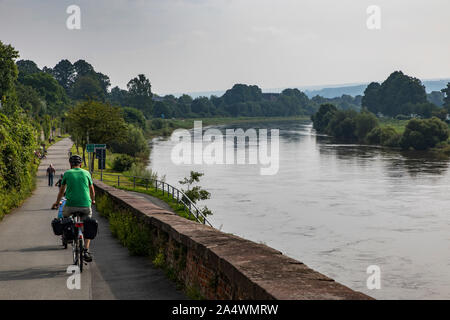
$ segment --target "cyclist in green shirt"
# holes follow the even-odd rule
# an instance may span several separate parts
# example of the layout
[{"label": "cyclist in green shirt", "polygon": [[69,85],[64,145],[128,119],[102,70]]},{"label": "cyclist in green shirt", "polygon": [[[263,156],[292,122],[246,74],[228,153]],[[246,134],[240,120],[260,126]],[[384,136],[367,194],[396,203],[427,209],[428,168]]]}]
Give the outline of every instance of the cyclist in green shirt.
[{"label": "cyclist in green shirt", "polygon": [[[82,213],[79,218],[83,219],[92,217],[92,212],[91,205],[95,203],[95,193],[91,176],[89,172],[83,169],[81,169],[82,159],[79,155],[72,155],[69,160],[71,169],[65,172],[61,184],[57,199],[53,207],[58,208],[61,198],[65,195],[67,200],[63,210],[63,217],[69,217],[76,212]],[[86,238],[84,257],[85,261],[89,262],[92,261],[92,257],[89,251],[90,240]]]}]

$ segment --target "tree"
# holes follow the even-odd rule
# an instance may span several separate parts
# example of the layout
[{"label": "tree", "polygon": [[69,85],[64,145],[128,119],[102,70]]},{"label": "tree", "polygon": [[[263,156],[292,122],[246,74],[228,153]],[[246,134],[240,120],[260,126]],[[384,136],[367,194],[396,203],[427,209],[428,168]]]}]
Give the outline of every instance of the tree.
[{"label": "tree", "polygon": [[74,70],[75,68],[76,76],[79,77],[89,75],[93,73],[95,73],[94,67],[83,59],[80,59],[73,64]]},{"label": "tree", "polygon": [[91,76],[86,75],[78,77],[73,85],[72,92],[72,97],[76,100],[97,100],[104,101],[105,95],[100,83],[98,80]]},{"label": "tree", "polygon": [[438,91],[432,91],[431,93],[427,94],[427,98],[428,102],[432,103],[437,106],[440,107],[442,107],[444,103],[444,99],[445,97],[444,92]]},{"label": "tree", "polygon": [[128,101],[128,91],[121,89],[117,86],[113,88],[112,87],[111,91],[108,96],[108,100],[112,105],[121,106],[126,106]]},{"label": "tree", "polygon": [[52,74],[58,82],[66,91],[69,94],[73,84],[74,84],[76,76],[76,69],[74,65],[68,60],[67,59],[63,59],[55,65],[51,72]]},{"label": "tree", "polygon": [[153,95],[151,91],[151,85],[149,79],[148,80],[144,74],[139,74],[138,76],[132,79],[128,82],[127,86],[129,97],[129,106],[139,109],[148,117],[152,114],[152,99]]},{"label": "tree", "polygon": [[302,111],[306,109],[310,102],[308,97],[304,93],[297,89],[284,89],[278,98],[278,102],[279,101],[283,110],[283,115],[288,116],[293,116],[298,115],[303,113]]},{"label": "tree", "polygon": [[355,110],[338,110],[333,116],[329,122],[326,129],[326,133],[332,136],[336,139],[343,141],[352,142],[357,140],[358,138],[356,134],[356,118],[358,114]]},{"label": "tree", "polygon": [[363,106],[373,113],[381,112],[382,114],[394,117],[399,114],[405,113],[405,105],[413,105],[427,102],[427,97],[425,89],[419,79],[407,76],[400,71],[395,71],[380,85],[377,83],[372,83],[366,88],[362,102]]},{"label": "tree", "polygon": [[23,84],[29,86],[30,86],[39,92],[40,96],[44,98],[47,104],[48,108],[48,112],[53,115],[60,115],[62,111],[68,102],[68,98],[64,90],[54,78],[49,74],[42,72],[26,75],[23,79]]},{"label": "tree", "polygon": [[379,91],[381,86],[380,84],[376,82],[371,82],[367,87],[364,92],[364,96],[362,98],[362,106],[366,108],[371,112],[375,114],[376,114],[381,111],[380,110],[380,98]]},{"label": "tree", "polygon": [[210,115],[212,110],[216,109],[215,108],[214,106],[207,97],[199,97],[195,99],[194,99],[191,105],[191,108],[192,112],[198,114],[198,115],[206,117]]},{"label": "tree", "polygon": [[167,104],[163,101],[157,101],[154,106],[153,111],[153,117],[158,118],[170,118],[171,114],[171,112]]},{"label": "tree", "polygon": [[435,147],[439,142],[447,140],[449,136],[448,127],[446,123],[434,117],[430,119],[419,120],[421,119],[413,119],[409,121],[405,128],[401,141],[401,145],[403,149],[408,149],[412,148],[416,150],[425,150],[429,148]]},{"label": "tree", "polygon": [[18,99],[19,104],[26,113],[32,116],[43,116],[47,109],[46,103],[44,98],[42,98],[37,90],[30,86],[28,86],[18,83],[16,86],[16,91]]},{"label": "tree", "polygon": [[26,75],[42,72],[38,67],[35,62],[34,62],[30,60],[18,60],[16,64],[18,68],[19,73],[18,77],[18,81],[21,82]]},{"label": "tree", "polygon": [[103,91],[105,97],[107,95],[108,91],[108,89],[110,86],[111,85],[110,80],[108,76],[104,74],[99,72],[95,72],[95,77],[99,83]]},{"label": "tree", "polygon": [[14,82],[17,78],[18,74],[18,69],[15,63],[15,59],[19,58],[19,53],[10,45],[4,45],[0,40],[0,98],[3,103],[6,98],[6,96],[14,87]]},{"label": "tree", "polygon": [[378,121],[377,117],[373,114],[369,112],[361,112],[356,116],[355,121],[356,128],[355,129],[355,133],[359,141],[364,141],[368,133],[373,129],[378,126]]},{"label": "tree", "polygon": [[193,100],[191,96],[184,94],[178,98],[176,105],[177,114],[175,115],[178,117],[189,117],[192,111],[191,109],[191,105]]},{"label": "tree", "polygon": [[125,121],[130,124],[133,124],[140,128],[144,130],[146,129],[146,121],[145,117],[141,111],[137,109],[129,107],[123,107],[122,110],[124,117]]},{"label": "tree", "polygon": [[85,149],[89,139],[89,143],[104,143],[108,144],[119,141],[123,141],[127,133],[127,126],[122,115],[120,108],[111,106],[100,102],[90,100],[78,104],[68,112],[67,120],[70,134],[77,138],[76,142],[83,148],[83,158],[85,158]]},{"label": "tree", "polygon": [[223,96],[223,98],[226,104],[232,104],[241,102],[252,101],[258,101],[262,100],[262,92],[259,87],[255,85],[235,84],[231,89],[227,90]]},{"label": "tree", "polygon": [[446,85],[448,86],[440,91],[445,94],[445,96],[443,100],[444,104],[444,106],[450,113],[450,82]]},{"label": "tree", "polygon": [[324,133],[329,123],[337,111],[337,109],[334,105],[330,104],[324,104],[322,105],[321,105],[317,113],[310,117],[312,118],[313,124],[314,129],[318,131]]},{"label": "tree", "polygon": [[434,115],[432,114],[439,109],[437,106],[429,102],[425,102],[423,103],[418,103],[412,106],[413,113],[415,113],[423,117],[424,118],[430,118]]},{"label": "tree", "polygon": [[147,140],[145,138],[141,129],[131,124],[127,124],[127,133],[125,137],[117,141],[110,142],[110,147],[113,152],[116,153],[126,154],[133,157],[138,157],[147,160],[149,155],[149,148]]}]

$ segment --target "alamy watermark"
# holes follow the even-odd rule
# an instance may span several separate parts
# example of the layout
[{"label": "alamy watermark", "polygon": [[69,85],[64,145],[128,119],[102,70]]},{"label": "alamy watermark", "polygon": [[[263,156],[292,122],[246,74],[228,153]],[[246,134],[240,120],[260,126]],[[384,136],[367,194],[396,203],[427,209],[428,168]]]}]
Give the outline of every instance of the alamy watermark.
[{"label": "alamy watermark", "polygon": [[67,7],[66,12],[69,16],[66,21],[66,27],[70,30],[80,30],[81,28],[81,10],[79,6],[75,5],[71,5]]},{"label": "alamy watermark", "polygon": [[381,289],[381,270],[379,266],[377,265],[371,265],[367,267],[366,272],[366,273],[371,275],[366,279],[366,285],[369,290],[377,289]]},{"label": "alamy watermark", "polygon": [[75,289],[80,290],[81,288],[81,276],[79,267],[76,265],[69,265],[66,272],[71,275],[67,279],[66,283],[67,287],[70,291]]},{"label": "alamy watermark", "polygon": [[369,30],[380,30],[381,28],[381,10],[380,6],[376,5],[371,5],[366,9],[366,13],[369,15],[366,21],[366,25]]},{"label": "alamy watermark", "polygon": [[[202,121],[194,121],[193,138],[189,131],[185,129],[177,129],[172,133],[171,140],[178,143],[173,148],[171,154],[171,160],[175,165],[185,164],[189,165],[194,164],[220,165],[225,164],[260,164],[260,175],[274,175],[278,172],[279,166],[279,129],[271,129],[269,138],[267,129],[248,129],[244,131],[243,129],[226,129],[225,137],[219,129],[209,128],[203,134]],[[245,146],[248,141],[248,148]]]}]

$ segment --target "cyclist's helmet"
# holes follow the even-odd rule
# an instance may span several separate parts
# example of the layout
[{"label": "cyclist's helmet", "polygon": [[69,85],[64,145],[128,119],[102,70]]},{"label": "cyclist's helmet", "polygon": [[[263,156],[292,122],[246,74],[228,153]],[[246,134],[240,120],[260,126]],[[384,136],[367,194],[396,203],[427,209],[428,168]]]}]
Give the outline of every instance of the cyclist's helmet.
[{"label": "cyclist's helmet", "polygon": [[69,163],[74,166],[78,165],[82,163],[82,158],[78,155],[72,155],[69,159]]}]

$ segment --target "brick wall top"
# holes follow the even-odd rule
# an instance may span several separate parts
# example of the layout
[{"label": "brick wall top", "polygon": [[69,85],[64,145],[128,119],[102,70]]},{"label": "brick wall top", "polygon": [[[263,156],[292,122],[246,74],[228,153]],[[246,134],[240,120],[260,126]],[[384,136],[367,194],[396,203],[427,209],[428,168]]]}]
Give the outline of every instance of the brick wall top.
[{"label": "brick wall top", "polygon": [[283,255],[281,252],[262,244],[256,243],[231,234],[225,233],[205,225],[186,219],[160,208],[146,200],[110,186],[96,180],[94,183],[97,190],[106,193],[119,203],[142,215],[154,226],[168,233],[173,239],[194,250],[210,264],[215,266],[231,280],[238,283],[242,290],[248,293],[249,299],[286,299],[290,300],[305,299],[329,299],[333,300],[350,299],[372,299],[371,297],[351,289],[318,272],[311,269],[301,262]]}]

